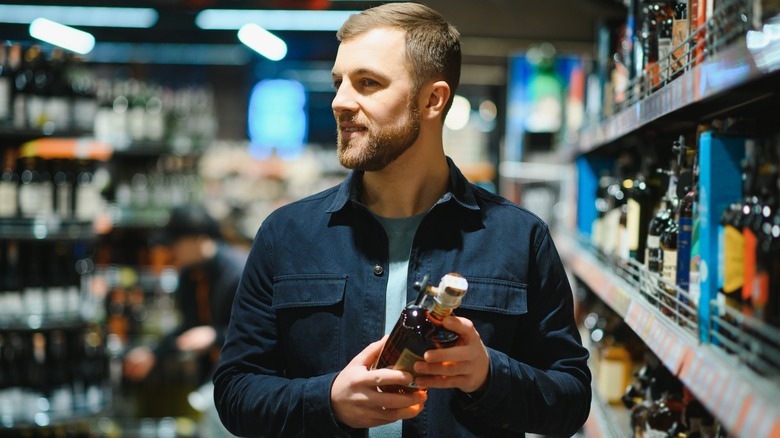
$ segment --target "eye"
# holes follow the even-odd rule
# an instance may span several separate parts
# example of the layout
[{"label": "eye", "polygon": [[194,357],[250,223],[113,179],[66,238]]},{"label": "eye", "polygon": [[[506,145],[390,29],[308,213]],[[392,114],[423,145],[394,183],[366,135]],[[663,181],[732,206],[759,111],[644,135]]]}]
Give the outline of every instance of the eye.
[{"label": "eye", "polygon": [[360,80],[361,85],[362,85],[366,87],[372,87],[379,86],[380,84],[372,79],[368,78],[364,78]]},{"label": "eye", "polygon": [[335,80],[333,83],[333,85],[334,89],[338,90],[339,89],[342,82],[341,80]]}]

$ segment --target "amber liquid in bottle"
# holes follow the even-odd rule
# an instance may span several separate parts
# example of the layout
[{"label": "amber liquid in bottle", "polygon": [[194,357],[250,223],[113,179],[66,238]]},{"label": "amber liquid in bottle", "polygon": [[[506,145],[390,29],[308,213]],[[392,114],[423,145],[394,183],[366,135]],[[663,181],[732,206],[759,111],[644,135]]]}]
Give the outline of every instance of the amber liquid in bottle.
[{"label": "amber liquid in bottle", "polygon": [[[389,368],[407,371],[416,377],[413,367],[415,362],[422,361],[425,352],[432,349],[445,348],[455,345],[459,339],[459,335],[444,328],[442,322],[445,317],[451,315],[454,308],[458,306],[467,289],[467,283],[465,279],[457,274],[447,274],[442,280],[438,288],[427,286],[424,281],[419,287],[422,294],[432,295],[434,299],[433,307],[429,310],[422,305],[422,299],[406,307],[402,312],[398,321],[391,332],[376,363],[373,368]],[[410,393],[421,389],[413,384],[409,386],[393,385],[385,385],[378,388],[383,392]]]}]

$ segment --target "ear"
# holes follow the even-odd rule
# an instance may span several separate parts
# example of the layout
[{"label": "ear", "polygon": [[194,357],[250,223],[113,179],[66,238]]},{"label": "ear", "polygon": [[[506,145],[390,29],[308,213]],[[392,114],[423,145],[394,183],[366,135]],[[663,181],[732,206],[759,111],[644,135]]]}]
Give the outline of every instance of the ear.
[{"label": "ear", "polygon": [[436,81],[424,88],[424,93],[421,93],[423,101],[420,106],[421,110],[421,118],[432,120],[442,116],[445,107],[450,97],[451,91],[449,85],[444,81]]}]

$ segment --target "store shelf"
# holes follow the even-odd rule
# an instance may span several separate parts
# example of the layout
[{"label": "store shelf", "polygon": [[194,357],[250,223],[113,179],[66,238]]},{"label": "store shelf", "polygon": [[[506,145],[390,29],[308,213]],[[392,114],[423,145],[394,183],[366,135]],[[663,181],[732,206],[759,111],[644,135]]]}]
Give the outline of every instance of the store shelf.
[{"label": "store shelf", "polygon": [[61,130],[54,130],[50,131],[45,129],[17,129],[7,125],[0,125],[0,137],[4,142],[21,144],[21,143],[38,138],[50,137],[69,138],[79,137],[91,134],[85,131]]},{"label": "store shelf", "polygon": [[29,240],[81,240],[94,238],[96,235],[92,221],[84,221],[64,219],[56,216],[39,216],[31,218],[0,218],[0,239]]},{"label": "store shelf", "polygon": [[611,406],[603,401],[599,395],[597,388],[593,387],[592,390],[593,397],[592,398],[590,414],[584,426],[584,430],[589,438],[623,438],[632,436],[628,412],[623,406]]},{"label": "store shelf", "polygon": [[[574,147],[575,152],[586,153],[643,129],[651,127],[665,116],[686,109],[698,110],[695,119],[703,113],[713,115],[766,97],[776,91],[776,83],[763,84],[740,95],[738,103],[732,98],[715,99],[720,96],[728,97],[734,90],[757,84],[759,79],[780,74],[780,40],[770,28],[762,32],[749,31],[746,37],[740,37],[726,48],[719,51],[712,50],[707,59],[691,67],[683,74],[667,83],[653,93],[635,100],[630,100],[631,104],[619,110],[612,116],[595,125],[583,129],[579,137],[579,143]],[[737,17],[728,17],[733,20]]]},{"label": "store shelf", "polygon": [[164,226],[168,223],[170,212],[168,209],[156,208],[144,208],[142,209],[124,208],[116,206],[110,206],[108,214],[114,227],[137,228],[156,228]]},{"label": "store shelf", "polygon": [[695,330],[680,323],[660,310],[657,303],[652,303],[640,293],[634,282],[633,273],[624,274],[603,262],[589,247],[568,235],[562,234],[555,237],[562,257],[572,274],[584,282],[608,305],[624,317],[625,321],[659,358],[725,426],[734,435],[740,437],[780,437],[780,384],[756,373],[744,365],[739,357],[728,354],[717,346],[698,343]]}]

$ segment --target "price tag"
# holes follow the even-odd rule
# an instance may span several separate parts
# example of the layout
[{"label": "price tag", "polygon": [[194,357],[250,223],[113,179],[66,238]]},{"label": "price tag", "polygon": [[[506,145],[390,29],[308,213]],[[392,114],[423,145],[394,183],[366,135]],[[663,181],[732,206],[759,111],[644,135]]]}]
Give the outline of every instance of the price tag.
[{"label": "price tag", "polygon": [[631,302],[628,307],[626,314],[625,320],[626,324],[630,327],[636,332],[638,332],[638,326],[641,310],[641,306],[635,302]]},{"label": "price tag", "polygon": [[742,384],[735,379],[733,381],[731,396],[726,396],[723,410],[712,413],[718,417],[726,425],[728,430],[737,430],[740,420],[744,415],[742,411],[745,407],[745,405],[750,403],[748,400],[748,390],[747,385]]}]

